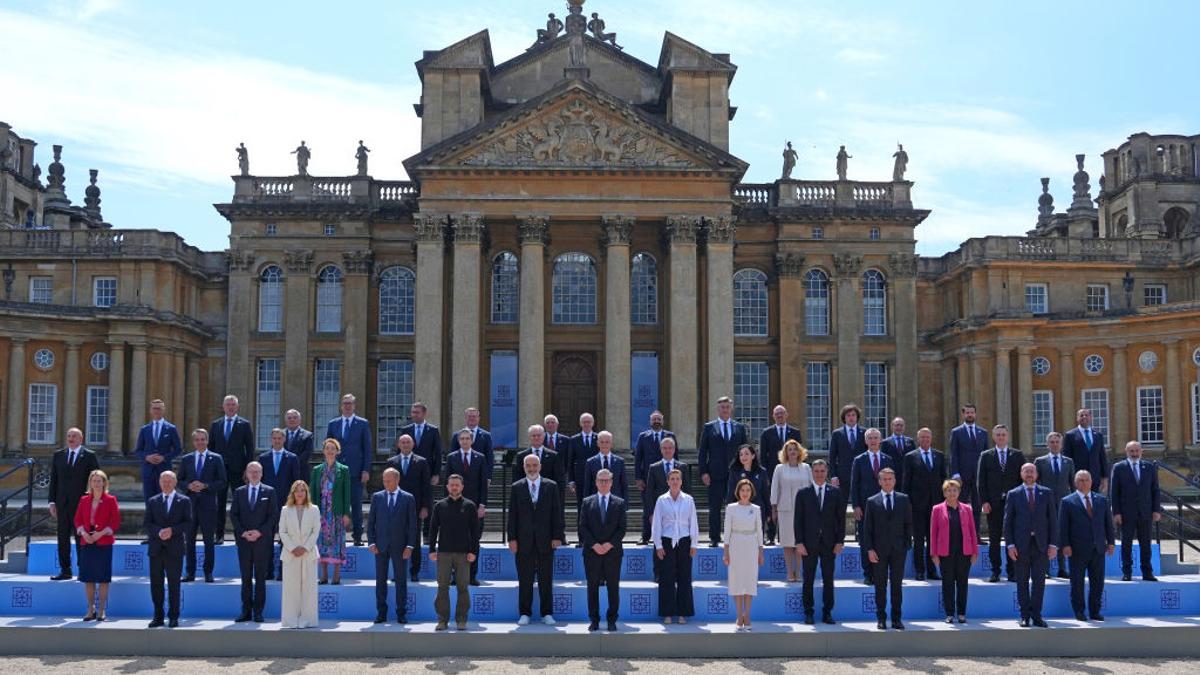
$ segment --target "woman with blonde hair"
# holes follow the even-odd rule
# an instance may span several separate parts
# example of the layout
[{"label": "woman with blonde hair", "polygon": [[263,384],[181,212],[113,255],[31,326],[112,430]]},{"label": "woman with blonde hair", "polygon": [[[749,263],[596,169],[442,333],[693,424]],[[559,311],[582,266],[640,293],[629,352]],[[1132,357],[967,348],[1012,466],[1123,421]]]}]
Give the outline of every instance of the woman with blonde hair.
[{"label": "woman with blonde hair", "polygon": [[281,625],[285,628],[302,628],[317,627],[319,620],[317,584],[317,565],[319,557],[317,542],[322,530],[321,511],[311,502],[309,486],[304,480],[296,480],[292,485],[285,505],[281,510],[279,522],[279,535],[282,548],[281,560],[283,579],[281,598]]},{"label": "woman with blonde hair", "polygon": [[785,560],[787,581],[791,582],[800,581],[800,562],[796,556],[795,548],[796,544],[793,523],[796,493],[812,484],[812,472],[810,466],[806,464],[807,450],[796,439],[788,439],[779,452],[779,463],[775,466],[771,482],[770,502]]},{"label": "woman with blonde hair", "polygon": [[323,462],[312,468],[309,484],[309,493],[320,508],[320,536],[317,543],[320,556],[320,584],[329,583],[328,569],[332,567],[332,585],[340,584],[341,567],[346,563],[346,530],[350,525],[351,502],[349,467],[336,461],[341,449],[340,443],[336,439],[327,438],[322,445]]},{"label": "woman with blonde hair", "polygon": [[[120,515],[116,497],[109,493],[109,479],[103,471],[96,469],[91,472],[88,479],[88,491],[83,495],[74,515],[74,524],[80,544],[78,550],[79,580],[84,583],[88,607],[83,621],[104,621],[111,579],[114,537],[120,526]],[[97,586],[100,594],[97,599]]]},{"label": "woman with blonde hair", "polygon": [[740,479],[735,486],[733,493],[737,501],[728,505],[725,512],[723,539],[724,547],[723,561],[727,567],[728,594],[734,597],[737,610],[737,630],[750,630],[750,618],[751,600],[757,593],[759,568],[763,563],[763,545],[764,541],[763,524],[760,506],[755,503],[755,485],[750,479]]}]

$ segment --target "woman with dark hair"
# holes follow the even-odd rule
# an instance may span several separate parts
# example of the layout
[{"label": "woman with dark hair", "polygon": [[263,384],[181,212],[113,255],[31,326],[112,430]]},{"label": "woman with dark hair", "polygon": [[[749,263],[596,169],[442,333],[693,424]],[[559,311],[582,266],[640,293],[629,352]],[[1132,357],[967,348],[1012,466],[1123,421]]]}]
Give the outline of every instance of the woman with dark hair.
[{"label": "woman with dark hair", "polygon": [[724,547],[723,560],[727,568],[728,594],[734,598],[737,611],[737,630],[750,630],[750,613],[752,597],[756,595],[759,569],[763,562],[763,526],[760,507],[755,501],[758,495],[752,482],[747,479],[739,479],[734,486],[735,502],[726,506],[723,537]]},{"label": "woman with dark hair", "polygon": [[754,488],[755,494],[752,502],[759,506],[765,530],[765,525],[771,517],[771,510],[769,501],[771,493],[771,485],[770,476],[766,468],[760,464],[756,450],[751,444],[744,444],[739,448],[736,460],[731,465],[729,469],[729,488],[726,498],[726,503],[733,503],[737,501],[735,489],[739,481],[744,480],[750,481]]}]

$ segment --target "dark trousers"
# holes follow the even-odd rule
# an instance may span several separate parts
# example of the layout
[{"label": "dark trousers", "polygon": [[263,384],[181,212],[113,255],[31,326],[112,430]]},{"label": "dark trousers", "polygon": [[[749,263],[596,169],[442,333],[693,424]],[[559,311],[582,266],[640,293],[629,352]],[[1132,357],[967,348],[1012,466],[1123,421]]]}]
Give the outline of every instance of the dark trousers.
[{"label": "dark trousers", "polygon": [[409,561],[410,576],[416,582],[421,568],[422,558],[422,547],[421,545],[422,539],[428,537],[428,519],[422,520],[418,518],[417,536],[414,545],[413,553]]},{"label": "dark trousers", "polygon": [[967,603],[969,575],[971,565],[969,556],[963,554],[961,549],[953,552],[948,556],[940,558],[941,585],[943,606],[946,616],[958,615],[965,616]]},{"label": "dark trousers", "polygon": [[[196,540],[197,533],[202,537],[205,557],[203,567],[203,573],[207,576],[212,575],[215,563],[214,541],[217,529],[218,511],[198,510],[193,515],[193,519],[190,524],[189,531],[185,537],[187,577],[195,576],[197,567]],[[219,507],[224,502],[218,502]]]},{"label": "dark trousers", "polygon": [[56,504],[57,516],[56,520],[57,548],[60,570],[64,574],[72,574],[71,553],[72,539],[74,538],[77,559],[80,545],[77,534],[75,532],[74,520],[78,505],[78,501],[62,504]]},{"label": "dark trousers", "polygon": [[552,549],[544,552],[538,551],[527,552],[518,550],[516,557],[519,591],[519,615],[532,617],[533,587],[535,576],[538,584],[540,611],[543,616],[552,614],[553,604],[552,590],[554,553]]},{"label": "dark trousers", "polygon": [[808,555],[802,557],[802,600],[805,614],[810,615],[814,613],[815,604],[814,589],[817,567],[820,563],[823,586],[822,599],[822,611],[829,614],[834,607],[835,589],[834,581],[835,573],[835,555],[832,548],[818,547],[817,549],[808,551]]},{"label": "dark trousers", "polygon": [[[377,610],[378,615],[385,616],[388,608],[387,595],[387,587],[389,576],[389,566],[395,581],[395,595],[396,613],[398,617],[406,617],[407,607],[407,589],[408,579],[405,560],[402,555],[406,547],[392,545],[387,552],[381,552],[375,555],[375,590]],[[417,555],[415,548],[413,554]]]},{"label": "dark trousers", "polygon": [[874,584],[873,568],[874,566],[869,560],[868,556],[865,551],[865,548],[861,547],[863,530],[863,520],[855,520],[855,536],[860,545],[860,565],[862,569],[864,581],[869,585]]},{"label": "dark trousers", "polygon": [[1039,549],[1036,542],[1031,538],[1026,555],[1019,555],[1014,565],[1017,582],[1017,593],[1020,612],[1022,618],[1041,618],[1043,602],[1046,572],[1049,564],[1045,549]]},{"label": "dark trousers", "polygon": [[620,599],[620,573],[623,554],[615,549],[604,555],[599,555],[589,549],[585,549],[583,555],[587,586],[587,595],[588,613],[590,621],[599,621],[600,611],[599,592],[601,584],[606,586],[608,603],[606,617],[607,622],[617,621]]},{"label": "dark trousers", "polygon": [[1103,551],[1073,549],[1070,561],[1071,606],[1075,613],[1083,613],[1085,608],[1084,591],[1084,578],[1086,574],[1088,580],[1087,608],[1089,614],[1094,615],[1100,614],[1103,594],[1105,563],[1105,555]]},{"label": "dark trousers", "polygon": [[[973,514],[982,514],[981,505],[974,474],[969,479],[963,476],[959,501],[963,503],[969,503],[972,507]],[[983,518],[976,517],[975,520],[975,527],[977,538],[979,534],[983,520]]]},{"label": "dark trousers", "polygon": [[721,543],[721,531],[723,526],[722,517],[722,508],[725,503],[728,480],[727,476],[718,478],[710,474],[710,483],[707,488],[708,506],[708,532],[710,543]]},{"label": "dark trousers", "polygon": [[[159,484],[159,477],[162,472],[156,472],[148,476],[144,474],[142,478],[143,498],[143,502],[148,502],[151,497],[161,492]],[[164,466],[160,464],[159,466]]]},{"label": "dark trousers", "polygon": [[658,584],[659,615],[663,617],[689,617],[695,615],[692,582],[692,566],[691,549],[693,545],[690,536],[679,539],[676,546],[672,547],[670,538],[663,538],[661,542],[665,556],[661,561],[655,556]]},{"label": "dark trousers", "polygon": [[244,467],[231,467],[227,466],[227,483],[216,496],[217,502],[216,537],[217,541],[223,541],[226,533],[227,513],[227,505],[229,494],[243,485],[243,479]]},{"label": "dark trousers", "polygon": [[478,576],[478,571],[480,548],[480,544],[484,530],[485,522],[485,518],[479,518],[479,530],[480,536],[476,543],[473,551],[476,557],[475,560],[469,563],[470,575],[470,580],[477,580]]},{"label": "dark trousers", "polygon": [[169,600],[167,619],[178,619],[180,607],[181,576],[183,561],[181,557],[168,555],[149,556],[150,576],[150,587],[155,619],[160,620],[164,618],[164,576],[166,584],[166,594]]},{"label": "dark trousers", "polygon": [[877,619],[882,620],[887,617],[887,596],[890,585],[891,603],[891,610],[890,614],[892,621],[900,621],[902,614],[902,588],[903,576],[907,551],[899,549],[895,549],[886,555],[880,555],[878,564],[873,565],[873,577]]},{"label": "dark trousers", "polygon": [[445,623],[449,621],[450,611],[449,590],[452,583],[456,588],[455,621],[461,624],[467,622],[470,605],[467,552],[437,552],[436,568],[438,585],[434,605],[439,622]]},{"label": "dark trousers", "polygon": [[239,539],[237,546],[241,583],[241,599],[242,611],[262,615],[265,606],[266,578],[274,556],[274,543],[255,544]]},{"label": "dark trousers", "polygon": [[1003,523],[1005,504],[1004,499],[998,499],[991,502],[992,507],[990,513],[986,514],[986,519],[988,527],[988,553],[993,575],[999,575],[1003,569],[1007,577],[1012,578],[1014,574],[1013,562],[1006,555],[1002,555],[1003,548]]},{"label": "dark trousers", "polygon": [[361,480],[361,472],[358,474],[351,473],[349,485],[350,491],[350,513],[352,528],[352,538],[356,545],[360,545],[363,537],[362,506],[363,498],[363,486]]},{"label": "dark trousers", "polygon": [[651,506],[648,502],[650,495],[648,490],[642,489],[640,493],[642,508],[642,521],[641,540],[649,541],[651,537],[651,526],[652,510]]},{"label": "dark trousers", "polygon": [[935,574],[936,569],[931,560],[929,550],[929,538],[932,504],[924,505],[913,505],[913,521],[912,554],[915,575]]},{"label": "dark trousers", "polygon": [[1140,548],[1140,568],[1143,575],[1153,575],[1151,543],[1152,521],[1151,517],[1123,519],[1121,526],[1121,543],[1120,550],[1122,574],[1132,574],[1132,544],[1135,537]]}]

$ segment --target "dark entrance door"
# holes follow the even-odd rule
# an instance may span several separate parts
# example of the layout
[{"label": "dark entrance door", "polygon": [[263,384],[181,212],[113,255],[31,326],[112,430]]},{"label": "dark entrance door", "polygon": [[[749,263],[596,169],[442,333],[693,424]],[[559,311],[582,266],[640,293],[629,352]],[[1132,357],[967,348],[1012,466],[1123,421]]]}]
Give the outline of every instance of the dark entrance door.
[{"label": "dark entrance door", "polygon": [[596,415],[597,387],[594,354],[588,353],[560,353],[555,355],[551,377],[552,383],[551,397],[552,411],[560,420],[560,433],[574,434],[579,432],[579,416],[586,411]]}]

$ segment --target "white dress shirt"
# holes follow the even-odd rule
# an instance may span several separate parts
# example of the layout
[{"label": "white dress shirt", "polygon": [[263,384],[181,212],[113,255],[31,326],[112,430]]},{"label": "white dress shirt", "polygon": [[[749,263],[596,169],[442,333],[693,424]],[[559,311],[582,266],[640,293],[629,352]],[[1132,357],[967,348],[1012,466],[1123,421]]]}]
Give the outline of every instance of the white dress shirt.
[{"label": "white dress shirt", "polygon": [[652,521],[651,536],[656,549],[663,549],[662,538],[670,539],[672,547],[677,546],[679,540],[685,537],[691,537],[691,546],[696,547],[700,537],[698,521],[694,500],[690,495],[681,491],[677,499],[673,499],[669,491],[659,497],[655,504]]}]

